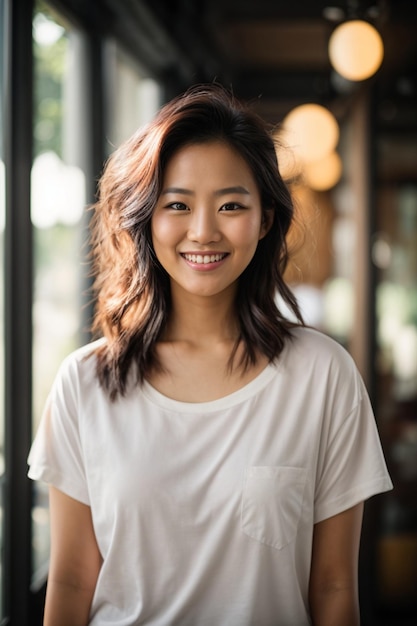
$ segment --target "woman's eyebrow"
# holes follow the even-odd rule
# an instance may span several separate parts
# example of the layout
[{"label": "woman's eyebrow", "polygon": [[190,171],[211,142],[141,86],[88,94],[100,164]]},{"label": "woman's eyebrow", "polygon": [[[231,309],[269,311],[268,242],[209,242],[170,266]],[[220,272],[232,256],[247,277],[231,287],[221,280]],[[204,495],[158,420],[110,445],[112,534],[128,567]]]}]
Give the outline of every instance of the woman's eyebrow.
[{"label": "woman's eyebrow", "polygon": [[162,190],[161,194],[168,194],[173,193],[187,195],[194,195],[194,191],[183,188],[177,187],[169,187]]},{"label": "woman's eyebrow", "polygon": [[[244,187],[238,185],[219,189],[214,192],[214,195],[219,196],[236,193],[246,195],[250,195],[250,191]],[[161,194],[167,194],[174,193],[186,195],[195,195],[195,192],[191,190],[179,187],[169,187],[162,190]]]},{"label": "woman's eyebrow", "polygon": [[220,189],[215,191],[215,195],[218,196],[237,193],[236,194],[250,195],[250,191],[244,187],[242,186],[230,186],[232,187],[228,187]]}]

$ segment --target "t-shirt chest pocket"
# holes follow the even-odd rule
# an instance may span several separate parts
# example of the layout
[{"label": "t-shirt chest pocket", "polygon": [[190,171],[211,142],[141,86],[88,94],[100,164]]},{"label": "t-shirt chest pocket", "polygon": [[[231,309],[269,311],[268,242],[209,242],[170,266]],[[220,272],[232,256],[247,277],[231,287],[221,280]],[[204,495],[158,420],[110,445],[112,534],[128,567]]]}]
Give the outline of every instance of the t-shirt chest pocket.
[{"label": "t-shirt chest pocket", "polygon": [[250,537],[280,550],[293,541],[297,533],[298,524],[302,514],[304,494],[307,474],[305,468],[269,466],[254,466],[247,468],[242,497],[241,522],[243,532]]}]

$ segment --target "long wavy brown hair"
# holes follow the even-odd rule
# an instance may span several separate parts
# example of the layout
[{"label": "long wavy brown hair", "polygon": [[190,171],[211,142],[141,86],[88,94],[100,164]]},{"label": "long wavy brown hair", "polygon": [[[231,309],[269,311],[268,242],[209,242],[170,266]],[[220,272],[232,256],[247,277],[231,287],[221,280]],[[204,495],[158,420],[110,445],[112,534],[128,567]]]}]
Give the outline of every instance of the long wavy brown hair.
[{"label": "long wavy brown hair", "polygon": [[259,241],[255,255],[239,279],[236,300],[236,312],[240,333],[228,364],[232,367],[237,347],[242,341],[245,348],[243,360],[239,365],[246,368],[255,362],[258,350],[272,362],[279,356],[294,325],[276,305],[278,293],[299,324],[303,324],[302,316],[292,293],[284,282],[283,275],[288,259],[286,236],[293,217],[293,205],[290,193],[279,172],[272,131],[261,118],[222,87],[215,85],[200,85],[192,88],[163,107],[149,125],[140,129],[111,155],[101,178],[92,223],[92,249],[95,280],[96,310],[92,331],[107,338],[96,350],[98,379],[112,399],[125,392],[129,377],[133,374],[138,384],[154,369],[160,367],[156,353],[156,345],[166,325],[170,310],[170,279],[154,254],[151,233],[151,218],[161,190],[166,165],[175,152],[185,145],[221,140],[234,148],[247,161],[259,188],[263,211],[273,211],[272,225],[264,238]]}]

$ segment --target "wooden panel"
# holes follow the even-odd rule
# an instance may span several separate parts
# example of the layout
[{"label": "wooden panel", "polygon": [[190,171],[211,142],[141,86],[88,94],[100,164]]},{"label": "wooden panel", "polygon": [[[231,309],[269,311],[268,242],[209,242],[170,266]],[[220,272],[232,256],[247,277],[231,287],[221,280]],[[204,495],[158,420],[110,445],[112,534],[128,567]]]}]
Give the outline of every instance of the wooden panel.
[{"label": "wooden panel", "polygon": [[252,65],[275,66],[282,68],[294,69],[298,68],[307,69],[320,69],[330,67],[328,58],[327,45],[329,30],[328,25],[323,21],[314,21],[262,21],[239,23],[234,23],[226,27],[223,41],[234,54],[244,63]]}]

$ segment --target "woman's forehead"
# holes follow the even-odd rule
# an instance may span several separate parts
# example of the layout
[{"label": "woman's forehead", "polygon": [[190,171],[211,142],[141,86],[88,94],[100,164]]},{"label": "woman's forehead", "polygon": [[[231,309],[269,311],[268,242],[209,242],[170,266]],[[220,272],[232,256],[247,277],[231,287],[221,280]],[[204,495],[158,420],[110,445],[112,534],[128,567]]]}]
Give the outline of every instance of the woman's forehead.
[{"label": "woman's forehead", "polygon": [[257,186],[254,174],[248,163],[235,147],[224,141],[209,141],[200,143],[185,144],[177,149],[168,160],[164,169],[164,186],[172,180],[180,178],[185,180],[192,179],[196,182],[205,182],[205,176],[209,175],[216,178],[220,181],[235,181],[231,183],[227,182],[227,186],[242,186],[244,181],[248,184]]}]

